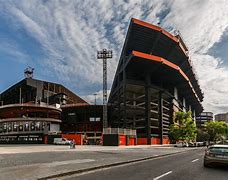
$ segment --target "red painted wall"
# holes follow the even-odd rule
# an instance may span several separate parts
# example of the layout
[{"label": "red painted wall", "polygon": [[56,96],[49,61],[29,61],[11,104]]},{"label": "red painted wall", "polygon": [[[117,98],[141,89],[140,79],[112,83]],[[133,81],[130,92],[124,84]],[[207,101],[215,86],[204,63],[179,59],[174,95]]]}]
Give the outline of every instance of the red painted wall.
[{"label": "red painted wall", "polygon": [[129,138],[128,146],[129,145],[136,145],[136,138]]},{"label": "red painted wall", "polygon": [[154,144],[160,144],[160,138],[154,137],[151,138],[151,142],[152,146]]},{"label": "red painted wall", "polygon": [[147,138],[137,138],[137,145],[147,145]]},{"label": "red painted wall", "polygon": [[170,144],[170,141],[168,137],[167,138],[163,137],[163,144]]},{"label": "red painted wall", "polygon": [[126,136],[124,135],[119,135],[119,146],[125,146],[126,144]]},{"label": "red painted wall", "polygon": [[75,140],[76,145],[82,145],[83,143],[83,138],[81,134],[62,134],[62,137],[70,140]]},{"label": "red painted wall", "polygon": [[44,144],[48,144],[48,135],[45,135],[44,138]]}]

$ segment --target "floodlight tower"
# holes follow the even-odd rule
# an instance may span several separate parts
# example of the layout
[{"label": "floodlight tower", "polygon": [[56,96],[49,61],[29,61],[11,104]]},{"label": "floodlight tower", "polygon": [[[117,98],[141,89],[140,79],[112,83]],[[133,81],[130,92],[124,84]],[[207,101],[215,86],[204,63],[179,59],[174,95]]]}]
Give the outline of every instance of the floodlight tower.
[{"label": "floodlight tower", "polygon": [[33,78],[34,68],[33,68],[29,66],[24,70],[24,74],[25,78]]},{"label": "floodlight tower", "polygon": [[102,59],[103,61],[103,128],[107,128],[108,123],[107,122],[107,59],[113,58],[112,57],[112,50],[103,49],[103,50],[97,52],[97,59]]}]

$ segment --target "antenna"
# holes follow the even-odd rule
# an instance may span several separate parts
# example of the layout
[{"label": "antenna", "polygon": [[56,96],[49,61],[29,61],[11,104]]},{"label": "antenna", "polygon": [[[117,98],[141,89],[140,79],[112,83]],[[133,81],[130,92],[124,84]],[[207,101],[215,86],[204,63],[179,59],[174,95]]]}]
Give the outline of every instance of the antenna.
[{"label": "antenna", "polygon": [[25,78],[33,78],[33,76],[34,68],[33,68],[29,66],[24,70],[24,74]]}]

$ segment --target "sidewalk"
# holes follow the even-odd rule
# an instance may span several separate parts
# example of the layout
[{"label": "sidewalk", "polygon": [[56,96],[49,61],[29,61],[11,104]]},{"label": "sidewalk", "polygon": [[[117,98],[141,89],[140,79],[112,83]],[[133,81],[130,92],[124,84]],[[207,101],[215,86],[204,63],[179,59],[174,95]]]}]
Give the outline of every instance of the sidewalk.
[{"label": "sidewalk", "polygon": [[[2,147],[0,147],[0,159],[1,163],[0,172],[0,180],[29,179],[37,179],[54,176],[62,174],[70,174],[90,169],[94,169],[121,164],[137,161],[144,159],[153,158],[170,154],[180,153],[186,151],[195,149],[193,148],[176,148],[164,146],[132,146],[122,147],[88,146],[76,146],[76,149],[70,149],[66,146],[29,146],[19,147],[6,147],[5,150],[10,150],[10,153],[2,153]],[[15,150],[20,150],[20,152],[16,154]]]},{"label": "sidewalk", "polygon": [[43,145],[0,145],[0,154],[6,154],[25,153],[44,152],[49,152],[68,151],[87,151],[106,150],[112,150],[131,149],[136,149],[154,147],[172,147],[175,145],[146,145],[128,146],[107,146],[89,145],[76,145],[76,148],[74,149],[69,149],[69,145],[45,145],[41,144]]}]

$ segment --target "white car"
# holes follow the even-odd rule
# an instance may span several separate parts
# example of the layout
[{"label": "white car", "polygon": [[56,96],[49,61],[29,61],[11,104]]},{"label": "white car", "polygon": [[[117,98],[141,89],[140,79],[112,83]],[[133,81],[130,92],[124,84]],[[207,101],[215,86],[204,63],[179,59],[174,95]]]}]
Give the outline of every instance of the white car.
[{"label": "white car", "polygon": [[228,145],[221,145],[215,144],[217,145],[213,145],[208,148],[205,152],[204,159],[204,167],[210,167],[212,165],[226,165],[228,168]]},{"label": "white car", "polygon": [[188,147],[189,146],[187,142],[178,142],[173,146],[176,147]]},{"label": "white car", "polygon": [[60,145],[68,145],[72,142],[71,141],[66,139],[67,138],[54,138],[54,140],[53,144]]}]

